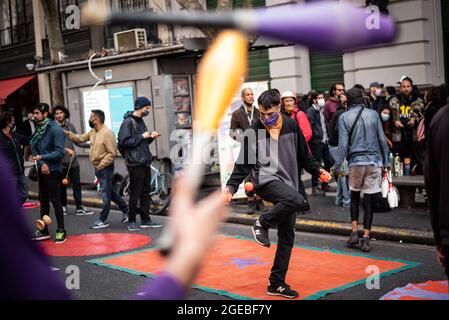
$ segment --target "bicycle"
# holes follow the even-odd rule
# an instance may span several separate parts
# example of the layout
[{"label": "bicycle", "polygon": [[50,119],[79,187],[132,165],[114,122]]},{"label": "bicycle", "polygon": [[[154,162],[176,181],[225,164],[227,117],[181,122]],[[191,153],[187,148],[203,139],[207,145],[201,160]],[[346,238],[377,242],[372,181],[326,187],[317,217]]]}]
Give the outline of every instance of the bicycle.
[{"label": "bicycle", "polygon": [[[170,173],[161,173],[160,170],[162,163],[159,158],[155,158],[155,161],[160,163],[157,167],[151,165],[151,181],[150,204],[150,214],[158,215],[165,211],[170,204],[171,196],[172,182],[173,178]],[[129,189],[130,179],[128,174],[123,179],[120,185],[119,194],[124,197],[129,197]]]}]

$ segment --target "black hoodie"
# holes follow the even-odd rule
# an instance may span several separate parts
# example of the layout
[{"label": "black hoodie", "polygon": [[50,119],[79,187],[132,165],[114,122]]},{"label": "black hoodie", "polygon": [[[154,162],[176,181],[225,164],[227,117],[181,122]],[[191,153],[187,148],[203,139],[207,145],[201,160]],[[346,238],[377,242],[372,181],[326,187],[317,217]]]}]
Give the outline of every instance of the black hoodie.
[{"label": "black hoodie", "polygon": [[142,166],[140,165],[151,166],[152,155],[148,146],[153,142],[154,138],[150,138],[146,139],[141,135],[148,130],[142,118],[134,116],[132,110],[124,115],[124,120],[121,125],[118,135],[118,147],[120,152],[125,159],[126,165],[131,166]]}]

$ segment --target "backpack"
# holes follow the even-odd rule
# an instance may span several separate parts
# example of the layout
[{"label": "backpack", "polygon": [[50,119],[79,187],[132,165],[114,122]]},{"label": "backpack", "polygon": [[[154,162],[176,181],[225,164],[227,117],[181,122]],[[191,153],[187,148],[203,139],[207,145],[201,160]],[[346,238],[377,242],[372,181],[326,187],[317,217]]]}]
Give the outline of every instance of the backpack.
[{"label": "backpack", "polygon": [[[121,134],[120,135],[121,127],[120,129],[117,140],[118,141],[117,146],[118,149],[121,155],[125,158],[126,158],[126,155],[127,149],[125,148],[120,140]],[[136,123],[135,119],[131,117],[132,127],[132,132],[135,132],[136,130]]]}]

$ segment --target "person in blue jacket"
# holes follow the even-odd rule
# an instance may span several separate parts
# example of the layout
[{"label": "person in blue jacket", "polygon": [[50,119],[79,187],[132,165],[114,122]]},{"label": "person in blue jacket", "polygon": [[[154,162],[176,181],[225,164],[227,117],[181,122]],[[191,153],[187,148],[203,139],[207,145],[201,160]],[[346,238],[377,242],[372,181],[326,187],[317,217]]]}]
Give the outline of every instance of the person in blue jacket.
[{"label": "person in blue jacket", "polygon": [[[61,128],[49,117],[50,111],[49,105],[45,103],[39,103],[34,109],[34,116],[38,124],[36,130],[30,140],[32,152],[31,160],[36,163],[38,170],[39,200],[41,204],[41,218],[45,215],[49,215],[50,211],[50,202],[52,203],[55,211],[57,226],[55,240],[56,244],[65,242],[67,236],[64,224],[63,210],[60,197],[60,185],[62,178],[63,165],[62,160],[65,154],[65,135]],[[48,228],[46,225],[43,230],[36,230],[33,239],[38,241],[50,239]]]}]

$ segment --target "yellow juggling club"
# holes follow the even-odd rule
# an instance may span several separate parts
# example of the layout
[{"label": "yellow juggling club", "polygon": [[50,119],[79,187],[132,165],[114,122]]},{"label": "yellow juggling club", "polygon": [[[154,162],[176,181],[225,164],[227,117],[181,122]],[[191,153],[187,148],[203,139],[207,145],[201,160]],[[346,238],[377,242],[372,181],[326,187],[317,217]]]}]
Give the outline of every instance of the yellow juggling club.
[{"label": "yellow juggling club", "polygon": [[[202,156],[204,150],[208,150],[207,146],[215,134],[221,120],[226,111],[231,103],[232,98],[241,85],[247,71],[247,39],[241,32],[233,30],[225,30],[219,34],[205,54],[200,63],[198,70],[196,84],[196,100],[193,117],[193,138],[191,160],[186,170],[192,189],[197,190],[202,180],[204,171],[205,163]],[[166,255],[170,250],[174,242],[174,236],[167,225],[158,241],[161,252]]]}]

